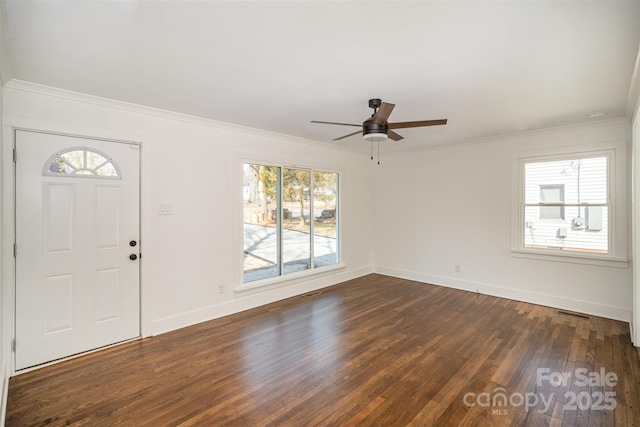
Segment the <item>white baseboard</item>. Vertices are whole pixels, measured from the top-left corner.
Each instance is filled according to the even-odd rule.
[[[626,322],[630,322],[631,316],[631,310],[621,307],[610,306],[591,302],[578,300],[526,290],[509,288],[483,283],[456,279],[448,277],[432,275],[381,266],[374,266],[374,272],[395,277],[468,291],[530,303],[562,309]]]
[[[317,277],[289,285],[246,295],[230,301],[177,315],[159,319],[152,321],[152,334],[157,335],[218,318],[254,308],[291,297],[327,287],[373,273],[373,266],[342,272],[335,272],[329,275]]]

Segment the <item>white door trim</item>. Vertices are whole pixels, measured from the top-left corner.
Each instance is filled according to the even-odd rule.
[[[13,161],[13,150],[15,146],[15,132],[19,130],[44,133],[50,133],[68,136],[124,143],[140,144],[140,246],[145,262],[141,262],[140,277],[140,322],[141,338],[153,336],[152,323],[150,284],[151,272],[152,248],[144,243],[150,241],[151,232],[149,217],[151,206],[151,135],[147,133],[88,127],[79,125],[49,122],[21,117],[5,116],[2,137],[2,221],[1,228],[2,260],[2,274],[0,278],[0,291],[2,295],[2,360],[11,361],[10,375],[16,375],[15,362],[11,344],[15,336],[15,309],[16,263],[13,254],[13,247],[16,238],[15,197],[16,199],[15,165]]]

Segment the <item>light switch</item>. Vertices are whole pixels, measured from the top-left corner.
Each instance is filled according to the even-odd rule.
[[[158,214],[161,215],[171,215],[172,213],[172,204],[168,203],[162,203],[159,205],[159,209]]]

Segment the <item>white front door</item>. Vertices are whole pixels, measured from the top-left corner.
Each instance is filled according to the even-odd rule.
[[[19,370],[137,337],[140,333],[139,224],[139,145],[25,131],[16,131],[16,312],[15,336],[16,340],[15,363]]]

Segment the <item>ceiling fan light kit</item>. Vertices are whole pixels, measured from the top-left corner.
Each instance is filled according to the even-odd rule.
[[[364,133],[363,138],[365,141],[370,142],[378,142],[383,141],[388,139],[388,137],[387,133],[376,131],[371,131],[367,133]]]

